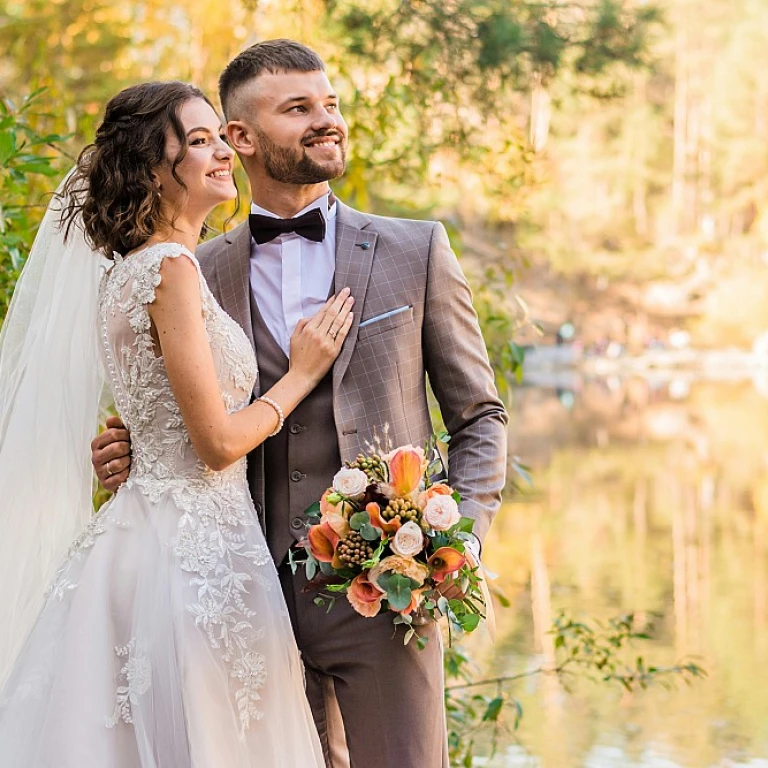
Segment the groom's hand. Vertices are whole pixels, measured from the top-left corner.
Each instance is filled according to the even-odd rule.
[[[98,435],[91,443],[92,453],[92,463],[99,481],[104,488],[111,492],[115,492],[128,477],[131,462],[130,453],[130,436],[121,420],[115,416],[107,418],[105,431]]]
[[[448,600],[456,599],[461,600],[466,596],[466,591],[453,579],[449,579],[438,586],[438,592]],[[465,554],[470,567],[475,568],[480,564],[480,541],[475,537],[465,543]]]

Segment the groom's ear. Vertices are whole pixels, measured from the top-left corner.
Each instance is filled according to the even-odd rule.
[[[246,157],[250,157],[255,154],[256,148],[252,135],[247,124],[241,121],[234,120],[227,122],[226,131],[230,146],[241,156]]]

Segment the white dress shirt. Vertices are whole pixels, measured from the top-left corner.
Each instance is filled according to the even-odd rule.
[[[326,234],[322,242],[311,241],[293,232],[283,234],[268,242],[259,245],[251,238],[250,286],[256,304],[267,327],[285,354],[289,356],[291,336],[300,318],[313,316],[325,303],[329,295],[335,271],[336,234],[335,221],[337,206],[336,201],[328,208],[329,192],[295,215],[299,216],[317,207],[326,221]],[[250,212],[278,218],[275,214],[252,203]]]

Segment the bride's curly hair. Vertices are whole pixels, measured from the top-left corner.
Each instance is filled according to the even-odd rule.
[[[63,205],[61,221],[67,235],[73,225],[83,226],[88,243],[111,259],[114,252],[124,255],[140,246],[160,228],[171,223],[161,212],[159,188],[152,175],[153,170],[166,161],[166,141],[170,131],[179,141],[182,148],[171,164],[171,173],[182,188],[187,189],[175,170],[187,154],[187,139],[178,113],[185,102],[200,98],[213,106],[201,90],[187,83],[172,81],[146,83],[125,88],[108,102],[103,121],[96,132],[95,141],[84,148],[61,194]]]

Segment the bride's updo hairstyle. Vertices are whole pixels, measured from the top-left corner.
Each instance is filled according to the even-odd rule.
[[[124,255],[140,246],[159,229],[170,223],[161,212],[160,190],[152,175],[153,170],[167,162],[166,143],[169,133],[178,139],[181,149],[171,165],[171,173],[181,187],[187,189],[175,170],[187,154],[187,140],[179,115],[181,107],[189,100],[200,99],[210,102],[198,88],[181,81],[144,83],[124,89],[108,102],[103,121],[96,132],[95,141],[81,152],[76,166],[63,191],[65,199],[62,222],[68,232],[80,214],[88,243],[111,259],[114,252]]]

